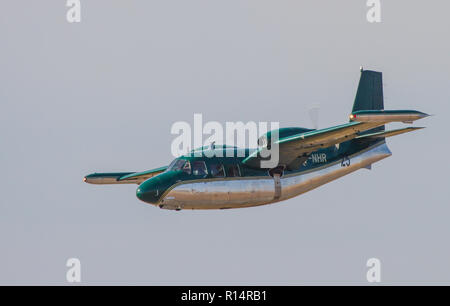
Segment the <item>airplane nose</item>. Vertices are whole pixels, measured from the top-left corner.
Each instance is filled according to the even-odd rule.
[[[136,192],[136,196],[141,200],[143,200],[144,196],[144,193],[142,189],[141,188],[137,188]]]
[[[157,188],[152,184],[144,182],[137,188],[136,193],[137,198],[138,198],[142,201],[153,204],[157,203],[159,199],[159,192]]]

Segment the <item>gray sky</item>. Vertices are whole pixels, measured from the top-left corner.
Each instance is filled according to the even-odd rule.
[[[65,1],[3,1],[0,13],[0,171],[0,284],[66,284],[66,259],[77,256],[82,262],[82,284],[366,284],[366,260],[372,257],[380,258],[383,284],[450,283],[450,211],[448,119],[450,85],[449,1],[382,1],[382,23],[371,24],[366,21],[366,1],[173,0],[131,1],[82,0],[82,23],[67,23]],[[428,129],[388,139],[393,156],[375,165],[372,171],[362,170],[303,195],[281,203],[249,209],[218,211],[165,211],[143,203],[135,197],[136,186],[95,186],[82,183],[83,175],[96,171],[133,171],[149,169],[170,163],[171,124],[179,120],[193,122],[193,112],[201,112],[205,121],[279,121],[282,126],[311,126],[307,113],[311,105],[320,103],[320,128],[346,122],[356,93],[360,65],[383,72],[386,109],[415,109],[437,115],[414,124]]]

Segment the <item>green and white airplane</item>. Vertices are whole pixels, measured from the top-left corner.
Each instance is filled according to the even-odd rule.
[[[263,205],[282,201],[297,196],[362,168],[371,169],[372,164],[392,155],[384,138],[420,129],[423,127],[409,127],[386,131],[385,124],[392,122],[410,123],[429,115],[415,110],[384,110],[382,76],[380,72],[361,69],[361,75],[349,123],[322,129],[292,128],[279,128],[277,137],[272,137],[274,130],[264,134],[257,142],[261,145],[255,149],[218,146],[202,147],[172,161],[170,165],[142,172],[104,173],[94,173],[83,178],[85,182],[93,184],[138,184],[136,195],[140,200],[165,209],[218,209],[239,208]],[[274,146],[278,145],[279,158],[276,166],[269,169],[262,167],[263,156],[262,151]]]

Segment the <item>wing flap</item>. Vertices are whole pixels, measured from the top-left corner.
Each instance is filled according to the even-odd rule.
[[[385,138],[402,134],[422,129],[425,127],[406,127],[408,128],[397,129],[395,130],[385,131],[369,134],[364,135],[356,137],[357,139],[370,138]]]
[[[139,184],[146,180],[159,174],[163,172],[167,169],[167,166],[158,168],[141,172],[128,172],[106,173],[95,173],[85,176],[83,180],[88,183],[93,184]]]

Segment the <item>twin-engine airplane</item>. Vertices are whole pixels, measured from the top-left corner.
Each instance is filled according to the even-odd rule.
[[[410,127],[386,131],[385,124],[392,122],[410,123],[429,115],[415,110],[384,110],[382,76],[380,72],[370,71],[361,69],[361,75],[349,123],[318,130],[295,127],[279,129],[277,143],[279,147],[279,163],[271,169],[261,167],[263,146],[271,146],[272,130],[261,137],[259,143],[264,145],[254,149],[219,146],[203,147],[192,151],[203,154],[188,154],[177,158],[168,166],[142,172],[106,173],[96,173],[88,175],[84,178],[85,182],[95,184],[121,184],[134,183],[139,185],[135,194],[140,200],[166,209],[221,209],[249,207],[279,202],[299,195],[362,168],[371,169],[372,164],[392,155],[385,142],[385,138],[421,129],[421,127]],[[232,154],[227,154],[227,150],[233,150]]]

